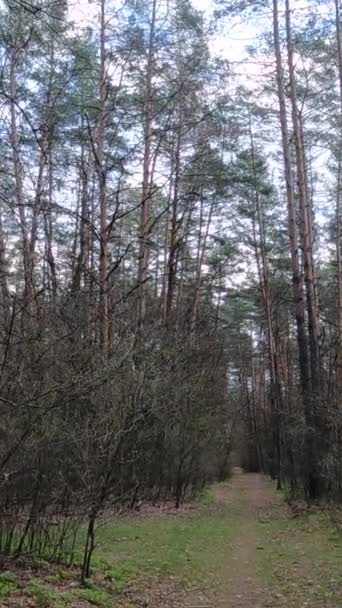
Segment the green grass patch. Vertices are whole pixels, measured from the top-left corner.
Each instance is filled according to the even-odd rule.
[[[49,587],[39,579],[31,579],[31,580],[28,586],[28,590],[37,607],[38,608],[64,608],[65,605],[64,598],[54,590]]]
[[[225,491],[224,486],[216,490],[216,502],[211,491],[205,492],[196,510],[180,512],[176,514],[158,514],[145,517],[130,517],[115,520],[97,530],[97,544],[93,562],[92,586],[82,588],[76,584],[78,573],[74,568],[48,571],[45,564],[40,578],[32,578],[26,587],[25,594],[30,596],[37,608],[67,608],[81,600],[99,608],[113,606],[118,595],[122,596],[132,582],[136,582],[136,587],[148,585],[149,580],[164,576],[174,576],[182,587],[229,592],[230,574],[243,575],[244,564],[233,560],[240,542],[247,543],[247,561],[249,551],[257,572],[257,585],[271,600],[272,608],[336,608],[342,605],[342,535],[331,526],[331,519],[323,512],[305,513],[300,517],[287,519],[281,509],[270,518],[262,517],[248,508],[248,492],[238,494],[234,503],[221,501]],[[15,574],[6,571],[0,577],[0,605],[18,590]],[[232,553],[232,546],[237,539],[237,543]],[[128,602],[125,608],[132,608]]]
[[[49,574],[46,562],[41,563],[46,573],[39,578],[39,564],[37,563],[37,577],[31,578],[24,591],[38,608],[67,608],[77,600],[83,600],[95,606],[102,608],[113,605],[116,596],[122,595],[133,581],[166,575],[174,575],[184,587],[196,585],[214,586],[224,574],[227,561],[231,552],[231,543],[239,531],[239,516],[222,505],[216,505],[211,491],[206,491],[199,501],[198,509],[171,514],[159,514],[142,518],[131,517],[116,520],[98,529],[96,547],[93,560],[92,575],[93,586],[85,587],[75,586],[73,582],[77,580],[78,572],[73,569],[62,568]],[[15,579],[10,573],[0,579],[0,601],[3,597],[7,599],[16,588]]]
[[[205,505],[200,511],[189,514],[182,514],[120,521],[107,526],[98,531],[98,543],[97,550],[98,562],[112,563],[110,571],[115,586],[122,590],[132,578],[142,575],[175,575],[185,584],[204,579],[208,581],[214,580],[223,567],[223,560],[230,550],[230,544],[239,530],[239,518],[225,509],[212,509]]]
[[[275,590],[277,597],[277,602],[274,606],[303,607],[323,606],[336,608],[342,604],[342,539],[333,530],[326,515],[321,512],[287,520],[279,520],[258,524],[258,537],[260,543],[257,568],[260,579],[270,590]]]
[[[17,586],[16,579],[15,575],[11,572],[5,572],[0,574],[0,600],[4,600],[8,599],[15,590]]]
[[[103,608],[107,608],[113,604],[113,595],[106,591],[99,588],[93,587],[81,589],[77,592],[77,597],[81,599],[86,600],[91,604],[98,607]]]
[[[97,586],[81,587],[76,587],[64,590],[53,586],[45,581],[35,578],[30,581],[27,590],[37,608],[66,608],[70,606],[77,600],[85,600],[91,604],[100,608],[106,608],[113,605],[113,593]]]

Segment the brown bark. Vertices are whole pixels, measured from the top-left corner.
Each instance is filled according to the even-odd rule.
[[[105,18],[106,0],[101,0],[100,15],[100,64],[99,87],[99,111],[97,124],[96,145],[96,164],[98,180],[100,209],[100,248],[99,271],[99,307],[100,329],[100,341],[104,351],[108,350],[109,330],[108,305],[108,283],[107,279],[108,271],[108,241],[107,218],[107,185],[106,164],[104,155],[106,112],[107,88],[106,61],[106,27]]]
[[[168,278],[167,285],[165,316],[166,320],[169,319],[174,297],[176,282],[178,256],[180,243],[179,234],[178,207],[179,189],[180,167],[181,134],[181,128],[179,128],[177,135],[177,139],[174,163],[175,169],[174,168],[173,191],[171,206],[171,226],[170,233],[169,250],[167,268],[167,276]]]
[[[163,254],[163,271],[161,293],[161,303],[164,323],[166,321],[167,315],[166,311],[167,305],[168,283],[168,271],[170,239],[170,227],[171,207],[171,203],[173,196],[173,181],[174,180],[170,179],[169,184],[167,200],[167,205],[165,217],[165,229],[164,233]],[[173,152],[172,150],[171,165],[171,169],[170,174],[172,177],[173,171]]]
[[[290,142],[287,118],[285,97],[284,76],[281,53],[279,26],[279,17],[278,0],[273,0],[273,12],[274,42],[276,62],[277,90],[278,94],[284,165],[285,174],[288,220],[288,227],[292,275],[293,292],[295,307],[300,368],[300,376],[303,394],[308,395],[310,388],[309,363],[305,326],[305,308],[303,284],[300,266],[298,247],[297,219],[294,190],[294,184],[291,159]]]
[[[296,211],[291,157],[284,88],[284,77],[280,45],[278,0],[273,0],[274,43],[277,69],[277,81],[285,174],[288,216],[289,235],[294,298],[296,309],[297,337],[299,354],[300,372],[306,428],[305,445],[305,458],[304,489],[308,499],[316,498],[320,491],[320,481],[316,436],[316,417],[313,410],[314,404],[312,392],[312,379],[316,383],[317,379],[310,378],[310,362],[312,368],[320,364],[316,357],[313,319],[314,309],[314,296],[313,292],[314,280],[312,273],[310,244],[308,231],[305,235],[306,241],[306,249],[303,253],[306,279],[307,294],[309,297],[311,321],[310,328],[310,350],[313,357],[310,361],[307,345],[305,326],[305,307],[303,286],[298,253],[297,216]],[[296,128],[296,154],[298,187],[301,200],[301,220],[306,222],[306,230],[308,230],[307,208],[305,204],[305,187],[303,158],[300,134]],[[293,68],[293,58],[290,23],[290,9],[288,0],[286,0],[286,24],[289,55],[290,83],[292,103],[292,116],[294,123],[297,127],[298,116]]]
[[[24,302],[26,305],[31,303],[34,297],[33,269],[30,248],[30,242],[25,209],[24,190],[23,188],[24,174],[21,158],[18,131],[16,104],[15,106],[17,85],[16,82],[16,67],[17,59],[15,50],[12,49],[10,58],[9,81],[10,105],[10,142],[11,146],[15,181],[15,201],[20,223],[22,242],[22,249],[24,273]]]
[[[257,177],[256,172],[254,143],[252,129],[250,124],[250,133],[253,175],[255,182],[254,199],[257,225],[259,230],[256,230],[255,219],[253,219],[253,236],[256,260],[263,305],[266,321],[266,332],[269,360],[271,416],[272,424],[273,442],[275,450],[274,465],[274,473],[277,479],[278,490],[281,488],[281,436],[280,413],[282,409],[282,392],[279,374],[279,365],[277,348],[274,334],[272,313],[273,303],[269,272],[269,266],[266,251],[262,206],[259,193],[256,184]]]
[[[341,12],[339,0],[335,0],[336,22],[337,56],[337,61],[339,85],[340,109],[339,125],[340,131],[340,139],[338,151],[338,169],[337,180],[336,203],[336,292],[336,394],[340,396],[342,389],[342,248],[342,202],[341,198],[342,192],[342,43]]]
[[[300,214],[300,232],[304,266],[304,274],[309,330],[311,385],[313,390],[319,392],[321,381],[321,374],[319,340],[320,332],[315,287],[315,268],[313,254],[313,240],[311,210],[306,179],[306,173],[304,147],[298,105],[294,61],[294,52],[292,39],[290,9],[290,0],[286,0],[286,29],[287,47],[290,87],[290,96],[296,159],[297,179],[297,186]]]
[[[77,222],[77,230],[79,224],[79,252],[77,257],[77,261],[74,273],[73,284],[73,289],[77,292],[81,291],[81,286],[85,287],[88,281],[89,269],[89,247],[90,227],[89,192],[88,184],[89,178],[89,162],[88,153],[83,143],[81,150],[80,166],[79,170],[80,192],[80,216]],[[83,128],[83,122],[82,120],[81,128]]]
[[[140,326],[143,324],[146,312],[146,295],[145,285],[147,278],[150,253],[149,237],[150,227],[150,212],[152,193],[153,178],[152,139],[153,103],[153,79],[154,65],[157,0],[153,0],[152,7],[147,60],[146,73],[146,94],[144,112],[144,142],[142,196],[140,211],[139,246],[138,278],[139,292],[139,322]]]
[[[201,227],[199,237],[196,273],[194,289],[194,297],[191,324],[191,330],[194,331],[196,326],[197,320],[198,310],[200,299],[200,294],[202,279],[202,275],[204,260],[207,248],[207,244],[215,205],[215,197],[214,195],[209,206],[208,215],[205,224],[205,228],[203,238],[202,237]],[[201,209],[203,206],[204,202],[202,198],[201,203]]]
[[[6,329],[9,323],[10,317],[10,293],[8,287],[7,273],[8,273],[7,263],[6,256],[6,246],[1,213],[0,214],[0,282],[1,304],[3,319],[5,327]]]
[[[52,294],[52,298],[54,305],[56,305],[57,291],[57,280],[56,265],[53,250],[53,223],[52,214],[53,192],[53,168],[51,154],[51,148],[49,155],[48,200],[48,207],[45,211],[44,218],[45,242],[46,244],[45,249],[45,253],[48,266],[48,279],[49,289]]]

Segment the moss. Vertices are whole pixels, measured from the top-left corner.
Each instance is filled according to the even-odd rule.
[[[9,572],[4,572],[0,574],[0,600],[8,599],[15,590],[17,586],[16,579],[15,575],[11,572],[7,571]]]
[[[69,580],[73,580],[75,577],[75,570],[61,570],[60,572],[59,570],[58,576],[60,580],[68,581]]]
[[[113,596],[108,592],[99,588],[95,587],[91,587],[87,588],[81,589],[77,592],[77,596],[81,599],[88,601],[91,605],[97,606],[101,608],[107,608],[112,605],[113,601]]]
[[[35,578],[30,580],[28,587],[28,590],[37,607],[38,608],[64,608],[65,604],[64,600],[61,594],[54,590],[46,586],[41,580]]]

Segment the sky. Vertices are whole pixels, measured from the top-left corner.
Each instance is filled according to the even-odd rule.
[[[236,18],[234,23],[230,24],[229,30],[233,34],[229,36],[225,33],[216,36],[212,43],[212,51],[231,60],[242,60],[245,55],[245,46],[247,40],[255,39],[258,33],[257,27],[243,23]],[[97,11],[96,5],[88,0],[72,0],[70,4],[70,14],[72,19],[77,23],[81,23],[85,25],[93,25],[95,16]],[[212,12],[214,5],[213,0],[193,0],[192,4],[198,9],[205,12],[209,16]]]
[[[236,76],[234,86],[242,84],[254,90],[259,89],[263,79],[263,73],[269,73],[269,69],[263,69],[265,60],[272,63],[273,59],[263,56],[261,51],[257,52],[255,56],[251,58],[246,48],[257,43],[264,34],[272,30],[272,10],[265,10],[266,15],[254,17],[248,21],[238,17],[225,20],[211,41],[210,46],[212,54],[225,58],[232,64],[232,71]],[[89,25],[94,25],[98,11],[98,3],[87,0],[71,0],[73,4],[71,10],[71,17],[76,24]],[[307,15],[312,7],[314,0],[292,0],[292,22],[294,26],[303,20],[303,16]],[[193,6],[197,9],[204,11],[208,18],[212,15],[215,0],[192,0]],[[323,4],[315,9],[328,17],[330,0]],[[245,270],[235,275],[234,282],[244,280]],[[318,207],[318,220],[320,224],[325,222],[325,217]],[[322,170],[325,161],[321,158],[318,162],[318,169]],[[270,146],[271,157],[275,150],[273,142]],[[282,10],[283,1],[281,0],[280,6]]]
[[[263,78],[269,78],[269,67],[275,59],[263,56],[261,51],[257,52],[253,58],[248,54],[247,47],[254,45],[264,36],[265,32],[270,32],[272,28],[272,12],[271,8],[264,10],[264,16],[255,16],[249,20],[238,17],[222,20],[222,24],[218,26],[216,35],[211,38],[210,48],[213,55],[217,55],[226,59],[230,62],[234,76],[234,87],[241,84],[255,91],[263,84]],[[313,11],[322,15],[329,16],[333,7],[332,0],[327,0],[318,6],[316,0],[291,0],[292,23],[294,27],[306,16]],[[71,17],[76,24],[89,25],[94,25],[98,11],[98,2],[91,0],[71,0]],[[209,19],[215,7],[215,0],[192,0],[193,6],[197,9],[202,10]],[[284,16],[284,0],[280,0],[280,16]],[[122,0],[117,0],[119,6]]]
[[[255,43],[265,27],[265,19],[260,19],[247,23],[236,17],[228,21],[223,22],[220,31],[210,40],[210,49],[212,54],[226,59],[231,63],[233,72],[237,75],[236,84],[242,83],[249,88],[254,89],[259,86],[262,69],[258,63],[258,60],[252,61],[247,56],[246,46]],[[75,23],[79,23],[86,26],[94,25],[98,11],[97,3],[91,0],[71,0],[70,16]],[[195,8],[204,12],[209,19],[215,7],[215,0],[192,0],[192,3]],[[307,0],[293,0],[297,3],[301,4],[307,2]]]

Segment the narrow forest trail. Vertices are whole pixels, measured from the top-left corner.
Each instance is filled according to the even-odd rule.
[[[163,577],[147,590],[142,603],[150,608],[247,608],[273,608],[286,605],[278,602],[282,597],[278,590],[273,592],[263,580],[262,572],[264,564],[263,555],[269,544],[266,532],[267,523],[272,522],[289,521],[290,512],[281,494],[275,492],[273,483],[261,474],[245,474],[239,468],[235,468],[232,477],[228,482],[215,485],[211,491],[211,503],[205,515],[213,528],[221,530],[216,538],[208,538],[204,562],[206,570],[201,577],[201,581],[193,580],[189,590],[177,588],[177,579],[181,580],[183,572],[179,572],[178,577]],[[191,549],[191,538],[183,550],[188,554],[189,562],[196,560],[196,556]],[[202,535],[201,525],[192,527],[191,537]],[[141,598],[135,599],[133,606],[140,606]],[[272,568],[272,564],[267,564],[267,569]],[[221,522],[229,522],[226,527]]]
[[[236,468],[231,482],[217,487],[214,493],[217,502],[222,504],[230,510],[238,513],[240,521],[239,532],[231,547],[231,553],[227,560],[225,577],[222,589],[218,591],[217,602],[227,608],[262,608],[272,606],[273,599],[268,590],[260,584],[258,571],[259,553],[265,550],[264,543],[268,542],[259,531],[260,524],[271,520],[288,518],[289,512],[281,496],[275,493],[271,482],[263,476],[258,474],[245,474]]]
[[[170,577],[163,577],[148,589],[144,597],[144,607],[153,608],[243,608],[342,608],[342,536],[332,525],[326,512],[315,510],[295,515],[285,502],[282,493],[275,491],[273,482],[260,474],[245,474],[236,468],[232,480],[214,487],[212,491],[212,503],[205,516],[211,531],[203,547],[202,563],[205,569],[200,576],[191,580],[190,591],[177,586],[183,575],[186,564]],[[191,533],[184,548],[188,561],[196,564],[198,556],[192,545],[201,534],[200,524],[195,525],[184,515],[184,530],[190,525]],[[134,602],[128,606],[141,606],[140,601]],[[214,531],[220,529],[216,537]]]
[[[260,474],[244,474],[237,469],[229,481],[213,486],[198,504],[189,504],[178,510],[172,508],[152,509],[108,521],[98,530],[95,565],[91,587],[85,588],[79,587],[77,570],[59,572],[57,567],[39,571],[9,572],[0,573],[0,608],[91,608],[95,606],[102,608],[342,608],[342,511],[336,508],[335,512],[313,509],[294,513],[286,504],[282,493],[275,491],[273,482]]]

